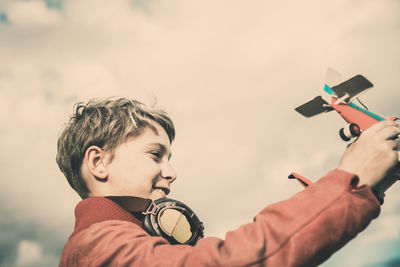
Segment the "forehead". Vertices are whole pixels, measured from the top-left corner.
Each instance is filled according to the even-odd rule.
[[[140,135],[133,137],[127,139],[126,143],[127,143],[138,146],[155,145],[160,145],[166,148],[169,153],[170,151],[170,141],[168,136],[166,132],[163,127],[161,127],[158,123],[154,122],[152,122],[150,126],[145,127]]]

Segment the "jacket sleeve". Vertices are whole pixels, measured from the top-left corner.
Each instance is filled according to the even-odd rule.
[[[287,200],[268,206],[255,217],[253,222],[242,226],[236,230],[227,233],[224,240],[213,237],[209,237],[199,240],[195,246],[179,245],[171,245],[163,238],[150,236],[142,229],[138,225],[122,221],[107,221],[95,224],[73,237],[71,247],[75,247],[70,258],[72,266],[117,266],[315,266],[321,263],[353,238],[369,224],[371,220],[379,215],[380,205],[368,186],[355,187],[358,181],[358,177],[340,170],[333,170],[318,181]]]

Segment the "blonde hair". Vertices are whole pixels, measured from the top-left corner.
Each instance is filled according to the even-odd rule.
[[[72,188],[79,194],[82,199],[87,198],[89,194],[89,190],[81,172],[81,166],[86,150],[93,145],[97,146],[113,154],[116,147],[130,137],[139,136],[147,126],[155,130],[151,122],[154,121],[163,127],[167,134],[171,143],[175,136],[175,129],[172,121],[166,112],[153,106],[149,107],[138,101],[124,98],[108,98],[102,100],[96,99],[92,99],[85,104],[81,102],[74,105],[74,112],[58,139],[56,160],[60,169],[64,174]]]

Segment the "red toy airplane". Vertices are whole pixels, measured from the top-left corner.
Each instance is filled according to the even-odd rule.
[[[365,108],[360,107],[352,102],[355,99],[362,93],[374,85],[362,75],[357,75],[343,82],[338,85],[331,87],[325,84],[324,91],[328,93],[331,97],[331,102],[330,104],[320,96],[318,96],[295,109],[299,113],[306,117],[311,117],[318,114],[328,112],[334,110],[349,124],[339,131],[340,137],[345,141],[350,141],[351,139],[360,135],[362,131],[368,128],[379,121],[388,120],[400,120],[398,116],[384,117],[371,112]],[[305,187],[312,183],[310,180],[294,172],[289,175],[289,178],[295,178]],[[381,194],[395,182],[393,181],[389,184],[380,187],[382,191]],[[400,142],[398,142],[398,150],[400,150]]]
[[[347,127],[340,129],[339,133],[341,138],[346,141],[348,141],[352,138],[360,135],[362,130],[365,130],[377,122],[385,120],[400,120],[400,118],[395,116],[389,117],[384,117],[371,112],[351,102],[358,97],[362,93],[374,85],[362,75],[357,75],[352,78],[338,85],[332,87],[332,88],[325,84],[324,90],[333,97],[331,99],[331,104],[329,104],[320,96],[319,96],[308,102],[296,108],[295,110],[306,117],[310,117],[322,113],[334,110],[347,122],[349,123]]]

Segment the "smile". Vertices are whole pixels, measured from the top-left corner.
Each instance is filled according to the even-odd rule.
[[[154,187],[153,187],[154,189],[165,195],[168,195],[170,191],[170,189],[168,188]]]

